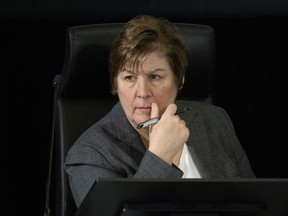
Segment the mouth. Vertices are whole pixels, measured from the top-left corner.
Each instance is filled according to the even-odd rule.
[[[151,113],[151,107],[137,107],[136,110],[142,113],[148,114],[146,113]]]

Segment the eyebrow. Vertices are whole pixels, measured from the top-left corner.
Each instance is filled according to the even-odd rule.
[[[167,71],[163,68],[158,68],[154,70],[153,70],[150,72],[148,73],[151,73],[161,71]]]
[[[125,68],[121,71],[120,72],[120,73],[127,72],[127,73],[131,73],[135,74],[136,73],[131,70]]]
[[[166,69],[162,68],[157,68],[147,73],[148,74],[149,74],[160,71],[161,72],[162,71],[166,71]],[[124,68],[121,72],[121,73],[125,72],[129,73],[136,74],[134,71]]]

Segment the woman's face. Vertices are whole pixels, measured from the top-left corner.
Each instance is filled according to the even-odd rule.
[[[174,103],[177,93],[177,87],[174,73],[171,69],[165,56],[161,52],[155,51],[147,56],[143,62],[143,64],[139,64],[139,67],[134,69],[128,62],[119,73],[117,77],[117,92],[120,102],[129,121],[135,127],[140,123],[150,119],[151,113],[151,105],[153,102],[157,104],[160,112],[159,115],[161,116],[169,104]]]

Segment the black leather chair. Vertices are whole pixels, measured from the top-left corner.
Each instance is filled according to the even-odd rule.
[[[71,27],[67,29],[67,39],[65,59],[62,73],[62,83],[56,98],[56,128],[55,132],[56,176],[56,199],[55,216],[62,216],[74,215],[76,208],[69,186],[67,176],[63,168],[64,159],[68,150],[82,132],[95,122],[104,116],[112,107],[117,102],[117,97],[111,96],[110,91],[108,68],[108,56],[111,45],[122,25],[121,23],[114,23],[110,24],[101,24],[77,26]],[[214,31],[212,27],[203,25],[187,24],[182,24],[176,24],[184,35],[188,43],[189,49],[189,65],[184,86],[179,97],[194,100],[200,100],[211,102],[211,84],[214,72],[215,46]]]

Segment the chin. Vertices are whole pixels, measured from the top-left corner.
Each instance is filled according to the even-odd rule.
[[[136,122],[137,126],[140,122],[141,123],[150,119],[150,115],[148,116],[149,115],[145,116],[139,117],[135,119],[134,118],[134,122]]]

